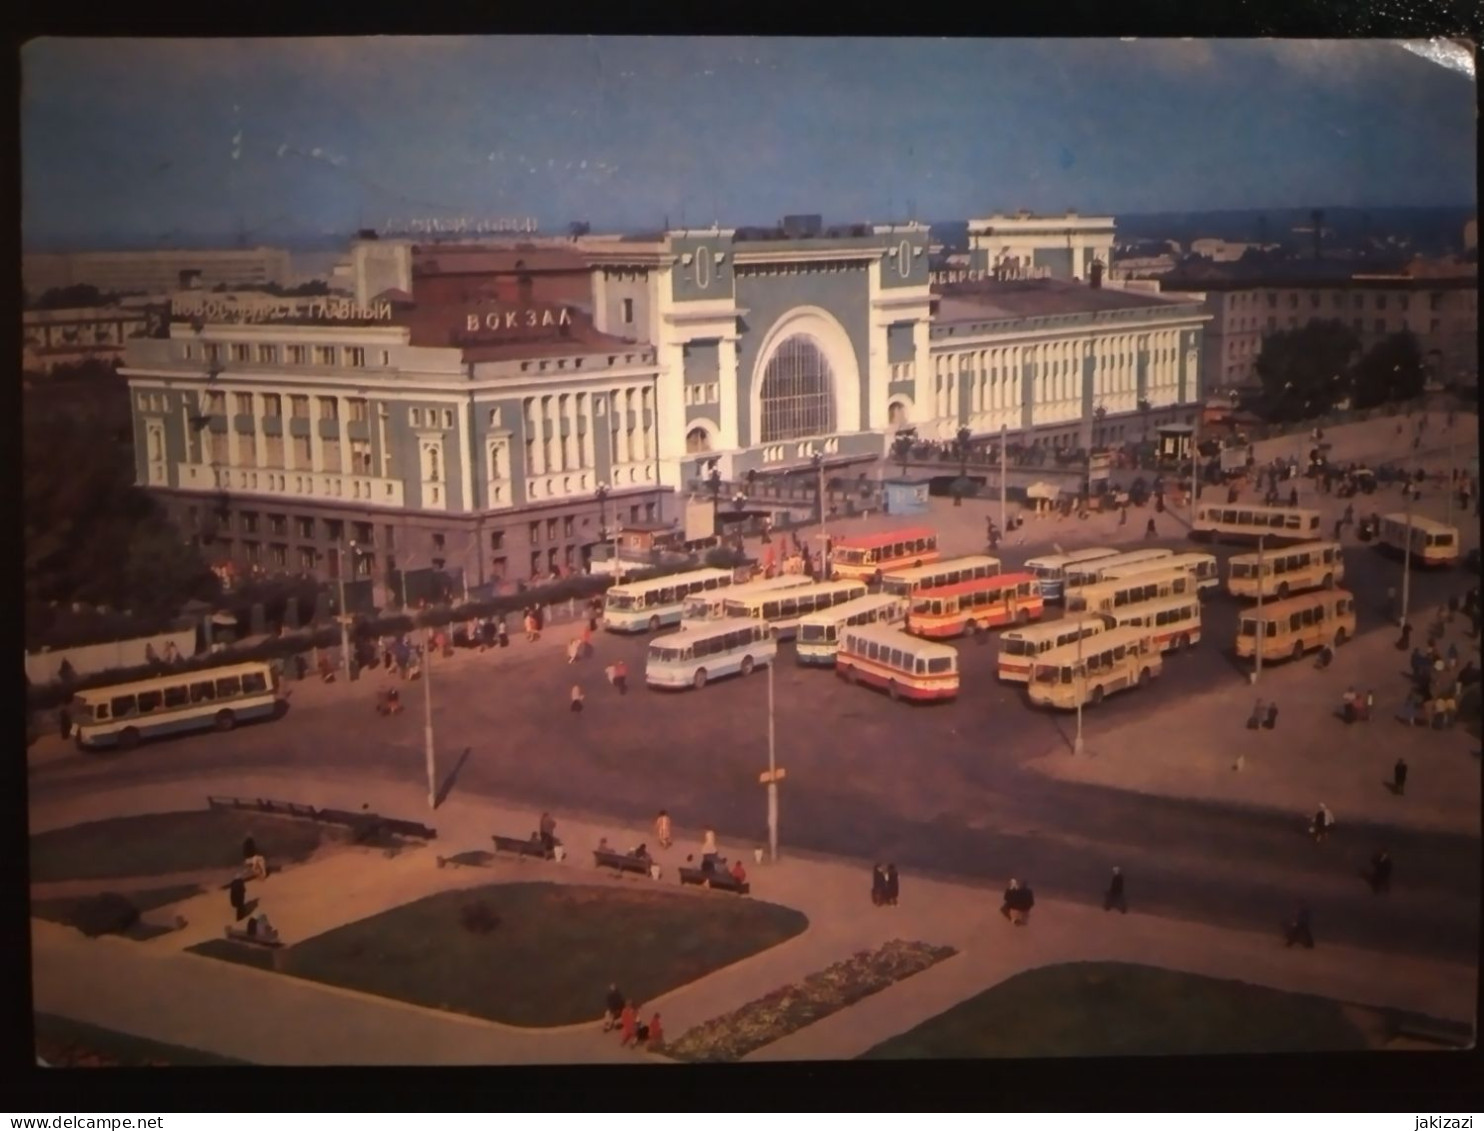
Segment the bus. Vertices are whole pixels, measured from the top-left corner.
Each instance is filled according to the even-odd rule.
[[[1037,580],[1030,573],[1016,572],[930,590],[920,590],[913,598],[907,624],[908,632],[931,638],[951,637],[974,632],[983,627],[1008,624],[1022,625],[1043,618],[1044,606]]]
[[[1185,552],[1107,571],[1104,575],[1104,580],[1118,580],[1144,573],[1173,569],[1184,569],[1195,577],[1198,591],[1220,587],[1219,563],[1213,554],[1194,552]]]
[[[675,689],[687,687],[702,688],[711,679],[735,673],[748,675],[759,665],[771,664],[776,660],[777,644],[769,627],[758,620],[723,619],[690,625],[650,641],[646,666],[646,683],[651,687]]]
[[[1065,571],[1065,595],[1069,597],[1074,589],[1100,581],[1107,577],[1110,571],[1139,565],[1144,563],[1173,557],[1174,551],[1166,548],[1149,548],[1119,553],[1112,556],[1095,559],[1068,567]]]
[[[1035,657],[1053,649],[1102,633],[1109,626],[1102,616],[1084,616],[1059,620],[1010,630],[1000,635],[998,644],[997,673],[1001,680],[1024,683],[1029,681]]]
[[[937,588],[966,581],[995,576],[1001,572],[1002,567],[999,558],[983,555],[975,555],[939,561],[934,564],[886,573],[882,577],[881,592],[907,597],[921,589]]]
[[[1227,589],[1232,596],[1242,598],[1285,599],[1292,593],[1321,587],[1328,589],[1344,578],[1345,571],[1341,544],[1329,541],[1316,541],[1257,553],[1232,556],[1229,563]]]
[[[816,583],[805,587],[774,592],[752,593],[730,596],[722,603],[726,619],[764,620],[772,627],[777,639],[792,639],[802,617],[836,607],[866,596],[868,591],[865,581],[857,580],[840,580]]]
[[[1176,568],[1134,574],[1125,578],[1113,578],[1080,588],[1070,593],[1067,603],[1067,613],[1108,613],[1129,605],[1173,596],[1194,595],[1198,593],[1198,583],[1189,570]]]
[[[1260,625],[1262,629],[1262,657],[1264,661],[1288,658],[1299,659],[1306,651],[1332,644],[1338,647],[1354,636],[1356,629],[1356,610],[1353,594],[1341,589],[1320,590],[1240,611],[1235,653],[1241,658],[1252,658],[1256,651]]]
[[[1202,609],[1198,594],[1189,594],[1129,605],[1104,614],[1109,628],[1141,627],[1151,634],[1157,648],[1162,652],[1180,652],[1199,643],[1201,636]]]
[[[1380,525],[1379,546],[1399,557],[1410,547],[1411,559],[1420,566],[1453,566],[1459,560],[1459,533],[1456,527],[1415,514],[1396,513],[1382,516]]]
[[[813,613],[800,619],[796,639],[796,661],[802,665],[833,665],[836,661],[839,635],[845,628],[876,624],[900,624],[905,620],[908,606],[905,598],[886,593],[868,595],[824,611]]]
[[[693,594],[683,602],[681,622],[717,620],[723,617],[726,600],[756,593],[773,592],[810,586],[815,582],[805,574],[786,574],[771,578],[759,578],[725,588]]]
[[[1312,541],[1320,538],[1320,516],[1318,511],[1298,507],[1216,504],[1197,505],[1195,519],[1190,531],[1192,540],[1217,541],[1256,541],[1260,536],[1275,544]]]
[[[132,750],[143,739],[196,730],[228,731],[241,722],[277,717],[281,710],[278,682],[271,665],[263,662],[250,662],[203,670],[182,672],[76,692],[67,708],[79,748],[115,747]]]
[[[1028,685],[1028,697],[1033,704],[1067,710],[1088,704],[1099,705],[1107,694],[1134,687],[1143,687],[1163,672],[1163,660],[1147,630],[1134,627],[1109,629],[1100,635],[1049,651],[1036,659],[1032,678]]]
[[[1093,547],[1029,559],[1025,564],[1025,570],[1034,574],[1039,581],[1044,601],[1058,601],[1063,600],[1067,569],[1102,558],[1110,558],[1120,553],[1116,549],[1105,547]]]
[[[936,532],[931,528],[916,527],[843,538],[833,544],[831,551],[831,577],[872,580],[878,572],[883,575],[906,568],[915,568],[939,560]]]
[[[641,581],[615,585],[608,589],[604,602],[603,626],[607,631],[621,633],[653,632],[665,625],[680,623],[685,600],[693,595],[712,593],[731,587],[735,581],[732,571],[720,569],[704,569]]]
[[[885,689],[892,699],[941,700],[956,698],[959,688],[958,654],[952,646],[917,639],[897,629],[884,625],[848,627],[840,632],[836,665],[837,675],[853,684],[865,683]]]

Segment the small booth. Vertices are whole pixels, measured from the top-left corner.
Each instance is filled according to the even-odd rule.
[[[1158,427],[1158,458],[1161,463],[1183,463],[1191,458],[1194,430],[1193,426],[1186,424],[1172,424]]]
[[[885,512],[891,515],[909,515],[925,513],[929,510],[930,479],[918,479],[896,478],[883,480],[882,486]]]
[[[1036,518],[1043,517],[1054,510],[1057,506],[1061,495],[1061,489],[1058,485],[1042,481],[1030,484],[1026,489],[1026,496]]]

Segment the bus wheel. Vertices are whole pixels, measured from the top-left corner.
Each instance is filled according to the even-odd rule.
[[[661,626],[660,618],[656,615],[652,615],[648,623],[649,631],[653,633],[658,631]]]
[[[745,656],[741,664],[741,673],[744,677],[750,675],[754,669],[754,659],[750,656]]]
[[[1303,645],[1301,641],[1294,643],[1291,655],[1294,660],[1298,660],[1302,658],[1304,651]]]
[[[119,749],[128,750],[135,748],[139,744],[140,738],[139,730],[129,726],[119,733],[117,743]]]
[[[1285,582],[1279,584],[1276,591],[1277,598],[1280,600],[1286,599],[1289,595],[1289,585]]]
[[[898,683],[894,680],[889,683],[888,690],[890,698],[894,701],[900,700],[900,691]]]
[[[1336,630],[1334,642],[1337,647],[1344,644],[1348,640],[1348,635],[1345,629],[1342,627]]]
[[[704,668],[697,670],[694,676],[693,681],[694,686],[698,689],[703,688],[707,681],[707,674]]]
[[[1093,689],[1090,702],[1094,705],[1098,705],[1102,703],[1104,696],[1104,692],[1103,687],[1099,685]]]
[[[236,724],[235,716],[231,710],[221,710],[215,717],[215,729],[224,732],[232,730]]]
[[[1322,584],[1324,589],[1333,589],[1335,585],[1335,579],[1333,573],[1328,573],[1324,576]]]
[[[1150,678],[1150,671],[1146,668],[1140,671],[1138,678],[1138,686],[1143,687],[1147,686]]]

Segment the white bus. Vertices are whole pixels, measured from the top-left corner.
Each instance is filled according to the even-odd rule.
[[[1198,588],[1202,590],[1216,588],[1220,585],[1219,566],[1215,555],[1199,552],[1182,552],[1168,557],[1158,558],[1108,571],[1104,574],[1104,580],[1118,580],[1159,570],[1185,569],[1194,576]]]
[[[704,569],[647,580],[611,586],[605,595],[603,625],[607,631],[623,633],[653,632],[666,625],[679,623],[686,600],[693,595],[716,593],[730,588],[735,583],[731,570]]]
[[[1034,659],[1043,653],[1102,633],[1108,626],[1104,618],[1099,616],[1066,617],[1060,620],[1009,630],[998,636],[997,674],[1001,680],[1024,683],[1029,681]]]
[[[905,621],[908,609],[906,598],[887,593],[868,595],[799,619],[796,639],[796,659],[799,664],[833,666],[836,661],[839,633],[846,628],[876,624],[899,625]]]
[[[1227,589],[1232,596],[1243,598],[1286,599],[1290,594],[1316,588],[1333,588],[1345,575],[1342,546],[1337,542],[1321,541],[1276,548],[1260,553],[1236,555],[1230,559]]]
[[[1382,516],[1379,537],[1379,546],[1399,557],[1409,549],[1413,561],[1422,566],[1452,566],[1458,562],[1460,553],[1459,531],[1456,527],[1416,514],[1395,513]]]
[[[793,639],[801,617],[836,607],[866,596],[869,590],[865,580],[839,580],[822,582],[805,587],[770,593],[754,593],[730,596],[723,602],[724,616],[730,619],[740,618],[766,621],[773,629],[776,637],[781,640]]]
[[[1119,551],[1106,547],[1093,547],[1029,559],[1024,566],[1025,571],[1033,573],[1040,583],[1043,598],[1048,601],[1059,601],[1063,599],[1067,572],[1070,568],[1086,563],[1119,555]]]
[[[997,558],[985,555],[974,555],[946,560],[923,566],[899,570],[882,575],[881,592],[901,596],[909,596],[921,589],[939,588],[965,581],[997,576],[1001,571],[1001,561]]]
[[[114,747],[132,749],[142,739],[195,730],[229,731],[239,722],[276,717],[280,710],[277,680],[269,663],[251,662],[209,669],[168,674],[139,681],[76,692],[68,708],[79,748]]]
[[[696,621],[706,621],[719,619],[725,616],[724,605],[729,598],[807,587],[814,584],[813,580],[802,574],[787,574],[772,578],[760,578],[734,585],[725,589],[695,594],[684,601],[681,617],[682,623]]]
[[[960,684],[957,650],[948,645],[919,639],[892,627],[880,624],[847,628],[841,631],[836,666],[837,675],[853,684],[862,682],[885,689],[892,699],[941,700],[957,697]]]
[[[1198,593],[1197,582],[1189,570],[1176,568],[1155,570],[1134,574],[1125,578],[1112,578],[1076,589],[1068,595],[1067,613],[1107,613],[1126,606],[1163,598]]]
[[[754,620],[723,619],[689,625],[651,641],[647,654],[646,681],[650,687],[674,689],[688,687],[702,688],[711,679],[735,673],[750,674],[756,666],[771,664],[776,660],[777,644],[768,625]]]
[[[1202,504],[1197,507],[1195,519],[1189,535],[1192,540],[1256,541],[1261,536],[1269,544],[1312,541],[1320,536],[1320,516],[1317,510],[1285,506],[1271,507],[1247,504]]]
[[[1173,551],[1166,548],[1147,548],[1095,559],[1069,567],[1065,570],[1064,596],[1070,596],[1072,590],[1105,579],[1112,570],[1120,569],[1159,559],[1173,557]]]
[[[1098,636],[1050,651],[1037,658],[1028,688],[1029,699],[1034,704],[1061,709],[1075,709],[1080,705],[1101,703],[1107,694],[1132,687],[1142,687],[1162,672],[1163,659],[1146,629],[1129,627],[1111,629]]]
[[[1118,608],[1103,615],[1111,628],[1140,627],[1148,632],[1161,652],[1180,652],[1199,643],[1201,636],[1202,612],[1201,603],[1197,593],[1183,596],[1169,597]]]

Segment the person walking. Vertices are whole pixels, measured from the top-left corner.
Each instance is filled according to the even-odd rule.
[[[540,635],[538,622],[533,611],[528,609],[525,614],[523,620],[526,638],[528,642],[533,643],[539,640]]]
[[[1334,816],[1322,801],[1313,818],[1311,825],[1311,833],[1316,844],[1325,842],[1334,825]]]
[[[581,653],[582,644],[579,638],[575,637],[569,641],[567,648],[567,661],[569,665],[575,664]]]
[[[1152,539],[1157,536],[1157,531],[1155,521],[1153,517],[1147,520],[1145,535],[1146,540]]]
[[[879,907],[886,904],[886,877],[883,865],[878,862],[873,867],[872,876],[871,897],[873,905]]]
[[[1261,727],[1265,713],[1264,701],[1259,697],[1255,703],[1252,711],[1247,720],[1247,729],[1257,730]]]
[[[538,827],[540,840],[548,856],[553,855],[557,842],[555,835],[556,822],[549,812],[543,812],[539,818]]]
[[[605,1009],[602,1028],[604,1032],[612,1031],[618,1023],[626,1003],[624,996],[615,983],[610,985],[605,1001]]]
[[[884,892],[886,905],[897,906],[899,893],[899,876],[894,863],[887,863],[884,874]]]
[[[1266,730],[1275,730],[1279,712],[1277,704],[1275,702],[1268,705],[1265,719],[1263,725]]]
[[[622,696],[627,694],[627,669],[625,661],[620,658],[612,665],[614,673],[612,682]]]
[[[1371,862],[1371,870],[1369,881],[1374,894],[1385,894],[1389,892],[1392,870],[1392,860],[1387,851],[1383,848],[1374,855]]]
[[[1125,894],[1125,880],[1120,867],[1115,866],[1112,871],[1109,887],[1105,894],[1104,905],[1105,912],[1116,907],[1123,915],[1128,911]]]
[[[571,688],[570,697],[570,711],[573,713],[581,713],[584,707],[585,695],[580,685],[574,683]]]
[[[229,899],[234,915],[234,921],[239,921],[246,915],[246,908],[245,881],[240,877],[233,877],[228,887]]]
[[[1313,949],[1315,944],[1312,932],[1311,914],[1307,906],[1300,906],[1289,926],[1285,946],[1290,949],[1296,942],[1308,949]]]
[[[509,639],[507,626],[503,616],[497,625],[497,643],[500,648],[507,648],[509,645]]]
[[[656,841],[661,848],[668,849],[672,844],[672,823],[670,817],[665,809],[661,809],[658,814],[654,826]]]
[[[585,656],[591,656],[594,652],[594,647],[593,643],[595,627],[591,620],[584,627],[581,634],[581,653]]]

